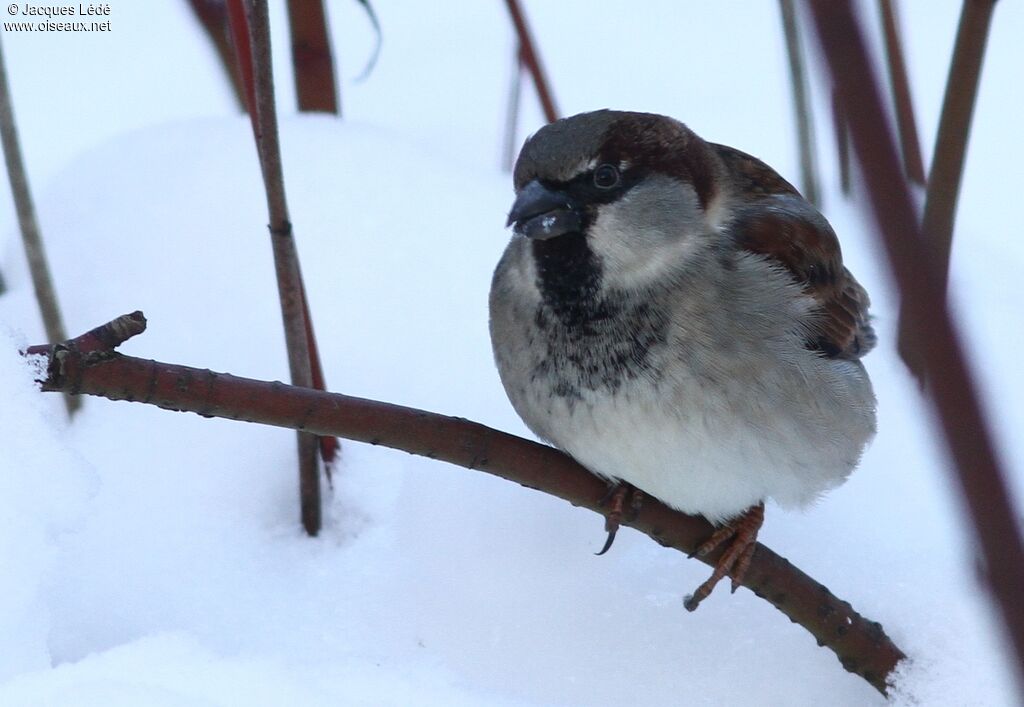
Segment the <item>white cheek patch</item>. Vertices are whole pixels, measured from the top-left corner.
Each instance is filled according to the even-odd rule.
[[[588,230],[588,241],[591,248],[601,261],[606,286],[618,289],[631,289],[645,286],[684,266],[701,247],[705,239],[701,238],[699,232],[684,233],[667,237],[663,231],[654,227],[638,228],[630,214],[628,197],[608,208],[602,208]]]

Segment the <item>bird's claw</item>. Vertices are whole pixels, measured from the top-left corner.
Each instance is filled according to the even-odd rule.
[[[608,506],[608,510],[605,516],[605,528],[608,536],[602,549],[595,554],[599,556],[604,554],[611,548],[623,518],[631,520],[637,516],[642,505],[643,493],[630,484],[623,482],[612,482],[605,494],[599,502],[599,506],[603,507]]]
[[[719,581],[727,575],[732,576],[731,589],[733,593],[741,586],[744,577],[751,563],[756,546],[757,535],[764,519],[764,505],[762,503],[752,507],[742,515],[728,524],[716,530],[709,539],[700,545],[690,556],[705,557],[725,542],[731,539],[730,543],[716,563],[710,577],[691,594],[684,598],[684,607],[689,611],[695,611],[701,602],[709,596]]]

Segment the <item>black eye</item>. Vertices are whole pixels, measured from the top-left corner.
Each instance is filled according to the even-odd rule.
[[[610,189],[618,185],[620,178],[619,170],[614,166],[610,164],[602,164],[594,171],[593,179],[595,186],[602,189]]]

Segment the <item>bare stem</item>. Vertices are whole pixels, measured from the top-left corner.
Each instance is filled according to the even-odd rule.
[[[789,63],[795,113],[797,125],[801,172],[801,183],[803,195],[808,201],[816,206],[820,206],[821,202],[814,141],[813,116],[808,96],[806,72],[793,0],[779,0]]]
[[[512,75],[510,79],[505,129],[504,152],[502,162],[503,169],[507,172],[511,172],[516,157],[518,122],[521,99],[521,91],[523,68],[522,51],[517,42],[512,63]]]
[[[843,94],[855,151],[861,164],[879,234],[901,294],[905,313],[919,325],[911,329],[928,371],[931,396],[956,473],[955,479],[965,500],[984,559],[986,577],[1017,656],[1019,686],[1024,697],[1024,558],[1024,547],[1006,485],[1006,475],[998,458],[973,378],[966,365],[960,336],[947,307],[940,272],[922,237],[909,186],[903,175],[898,152],[884,108],[883,95],[871,64],[859,21],[847,0],[811,0],[819,38],[834,83]]]
[[[995,2],[991,0],[965,0],[962,11],[941,114],[925,202],[922,230],[945,297],[948,279],[954,225],[966,153],[982,64]],[[898,347],[903,360],[920,381],[924,381],[926,375],[923,353],[916,348],[919,337],[910,330],[920,324],[911,317],[905,306],[901,309]]]
[[[242,15],[242,0],[229,0],[229,15],[245,83],[256,144],[261,166],[268,205],[269,225],[291,377],[293,385],[309,387],[314,384],[314,368],[323,377],[310,345],[315,339],[311,323],[286,199],[274,97],[268,12],[266,0],[246,0]],[[306,532],[316,536],[321,526],[320,481],[316,458],[317,440],[300,431],[298,442],[301,519]],[[247,59],[244,51],[247,47],[250,51]]]
[[[834,137],[836,144],[838,163],[840,175],[840,185],[842,193],[847,196],[851,195],[852,187],[849,142],[849,134],[845,108],[839,91],[833,88],[832,97],[832,106]]]
[[[925,182],[925,175],[906,67],[904,59],[897,20],[892,0],[879,0],[879,9],[882,20],[889,74],[895,108],[901,148],[906,175],[912,182],[923,186]]]
[[[231,42],[227,24],[227,11],[225,3],[221,0],[188,0],[193,12],[213,44],[235,97],[237,105],[242,110],[246,110],[246,102],[240,74]]]
[[[63,341],[67,337],[48,264],[20,147],[2,47],[0,47],[0,135],[8,174],[29,269],[47,338],[52,343]],[[80,407],[80,400],[65,395],[64,402],[70,416]]]
[[[165,409],[304,430],[318,435],[335,436],[388,447],[489,473],[599,513],[607,484],[560,451],[463,419],[365,399],[124,356],[111,351],[87,351],[76,341],[54,346],[32,347],[31,353],[49,353],[49,365],[41,386],[47,391],[67,391],[155,405]],[[857,674],[884,694],[888,676],[905,655],[893,644],[880,625],[858,614],[851,605],[760,543],[742,584],[807,630],[819,644],[832,650],[846,670]],[[703,518],[682,514],[648,496],[636,515],[622,521],[663,545],[689,555],[713,533],[713,527]],[[117,329],[137,328],[144,320],[138,312]],[[722,552],[720,548],[699,559],[713,567]]]
[[[542,65],[523,12],[517,0],[506,0],[506,4],[516,31],[523,61],[530,72],[536,90],[546,119],[550,123],[555,121],[560,117]]]
[[[318,111],[341,115],[337,92],[333,57],[328,36],[325,10],[323,0],[287,0],[290,29],[293,67],[299,111]]]

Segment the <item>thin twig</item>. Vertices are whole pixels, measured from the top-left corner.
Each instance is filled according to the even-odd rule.
[[[908,79],[900,38],[899,28],[892,0],[879,0],[879,11],[881,15],[890,82],[892,90],[903,161],[907,177],[913,182],[923,186],[925,182],[925,174]]]
[[[965,0],[963,7],[945,93],[926,196],[922,230],[945,296],[948,280],[954,224],[968,141],[986,44],[995,2],[991,0]],[[925,380],[923,354],[915,347],[919,337],[911,331],[918,324],[903,306],[900,316],[898,347],[903,360],[920,382]]]
[[[48,264],[20,147],[2,47],[0,47],[0,137],[28,266],[48,341],[55,343],[67,338],[58,302]],[[64,401],[69,416],[74,414],[80,406],[80,400],[65,395]]]
[[[246,107],[245,96],[234,50],[232,46],[227,24],[227,10],[224,0],[188,0],[195,16],[199,21],[213,45],[226,75],[239,108],[245,111]]]
[[[522,51],[517,42],[512,64],[512,75],[510,80],[505,129],[505,137],[502,164],[504,171],[511,172],[516,157],[517,143],[518,121],[521,100],[521,91],[523,68]]]
[[[833,89],[832,94],[832,106],[834,137],[836,144],[838,164],[840,176],[840,184],[841,192],[848,197],[852,191],[852,185],[848,127],[845,109],[842,102],[839,90]]]
[[[244,0],[225,0],[228,16],[228,25],[233,46],[235,50],[236,65],[243,89],[243,94],[245,106],[250,119],[254,135],[258,134],[259,130],[256,113],[254,107],[256,101],[254,72],[252,51],[249,32],[244,5]]]
[[[83,353],[74,341],[61,345],[32,347],[28,353],[49,355],[46,378],[40,381],[45,391],[61,390],[151,404],[170,410],[292,428],[384,446],[486,472],[599,513],[607,485],[567,455],[554,449],[467,420],[365,399],[124,356],[111,351]],[[850,605],[763,545],[758,545],[742,584],[811,633],[819,645],[832,649],[846,670],[859,675],[884,694],[888,677],[904,655],[878,624],[858,614]],[[676,512],[648,496],[636,515],[622,522],[644,533],[662,545],[690,555],[714,530],[705,519]],[[145,321],[138,312],[118,329],[136,328]],[[714,567],[722,549],[698,559]]]
[[[871,64],[859,22],[848,0],[811,0],[819,39],[834,82],[843,94],[855,150],[860,161],[881,239],[903,300],[904,310],[917,324],[911,331],[920,338],[915,345],[926,363],[932,397],[956,473],[955,478],[965,499],[984,560],[987,579],[1016,654],[1019,683],[1024,698],[1024,571],[1024,546],[1005,482],[1006,476],[996,452],[975,384],[965,362],[960,334],[951,318],[944,294],[939,269],[923,240],[910,189],[902,173],[898,150],[884,108],[883,95]]]
[[[549,123],[554,122],[559,118],[559,113],[555,105],[555,101],[526,21],[525,16],[517,0],[506,0],[506,4],[516,31],[523,61],[530,72],[536,90],[546,119]]]
[[[340,115],[340,104],[338,99],[333,57],[328,36],[325,10],[323,0],[288,0],[287,5],[290,28],[293,71],[299,110],[306,112],[324,112]]]
[[[779,0],[788,58],[798,136],[799,151],[801,168],[801,183],[803,196],[816,207],[821,205],[818,175],[817,171],[812,109],[809,103],[807,81],[794,4],[793,0]]]

